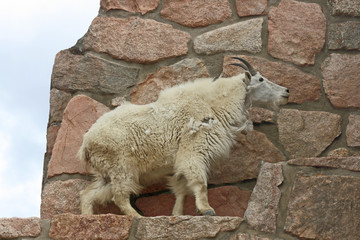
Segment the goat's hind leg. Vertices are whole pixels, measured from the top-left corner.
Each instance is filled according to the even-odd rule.
[[[113,196],[112,199],[114,202],[119,208],[122,213],[126,215],[131,215],[141,217],[141,215],[131,206],[130,197],[131,193],[138,194],[138,192],[140,192],[141,187],[135,179],[137,178],[131,177],[130,178],[131,173],[127,172],[125,177],[120,174],[123,171],[118,171],[116,177],[112,178],[111,181],[112,182],[111,187],[112,192]]]
[[[188,191],[186,186],[187,182],[184,176],[182,175],[179,176],[176,175],[172,176],[169,182],[169,185],[176,198],[176,200],[172,211],[172,215],[175,216],[183,215],[184,209],[184,204]]]
[[[98,178],[86,188],[80,192],[80,196],[81,204],[80,202],[81,212],[82,214],[91,215],[93,214],[93,207],[94,203],[98,203],[103,205],[112,200],[111,186],[102,178]]]

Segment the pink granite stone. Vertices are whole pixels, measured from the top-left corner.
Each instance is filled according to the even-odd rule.
[[[49,178],[58,175],[65,173],[70,174],[78,173],[83,174],[87,173],[85,166],[76,158],[77,153],[82,143],[83,136],[96,120],[105,113],[109,111],[109,108],[102,104],[84,95],[79,95],[70,100],[64,112],[64,118],[57,136],[52,155],[49,163],[47,175]]]
[[[314,65],[315,61],[315,55],[320,52],[323,47],[325,42],[326,26],[326,19],[319,4],[315,3],[308,3],[292,0],[282,0],[278,6],[271,7],[269,15],[268,26],[269,35],[268,42],[268,53],[274,57],[300,65]]]
[[[138,12],[142,14],[143,15],[154,10],[159,6],[160,0],[101,0],[100,4],[101,4],[102,9],[103,7],[106,11],[113,10],[122,10],[127,11],[132,13],[136,13]]]
[[[292,109],[281,109],[279,115],[278,122],[279,136],[280,142],[284,147],[286,151],[291,158],[306,157],[315,157],[320,155],[334,140],[337,137],[341,134],[341,116],[336,114],[320,111],[303,111]]]
[[[261,15],[265,15],[267,10],[267,8],[268,0],[235,0],[237,12],[240,17],[250,16]]]
[[[41,230],[40,223],[40,219],[35,217],[27,218],[19,218],[13,217],[15,218],[0,218],[0,239],[10,239],[28,237],[36,237],[40,235]]]
[[[187,54],[188,50],[187,44],[190,39],[190,34],[173,28],[171,25],[158,22],[151,19],[144,19],[137,17],[124,18],[102,17],[96,17],[93,21],[86,36],[83,38],[84,50],[90,50],[102,53],[106,53],[114,58],[137,63],[151,63],[160,61],[169,58]]]
[[[132,216],[122,216],[110,214],[102,215],[75,215],[67,213],[68,214],[63,214],[53,217],[51,221],[51,225],[49,235],[53,239],[61,240],[76,239],[110,239],[125,240],[129,237],[132,224],[134,217]]]
[[[349,117],[349,123],[348,123],[346,131],[347,141],[348,146],[355,147],[360,147],[360,115],[356,115],[352,114]]]
[[[229,18],[232,14],[228,0],[202,0],[182,1],[164,0],[163,8],[160,13],[162,17],[178,23],[185,26],[190,27],[201,27],[210,25],[220,23]]]
[[[274,233],[276,230],[277,216],[279,212],[278,207],[280,199],[281,192],[278,186],[283,182],[283,177],[282,168],[280,163],[264,163],[260,171],[257,183],[250,198],[245,214],[245,217],[249,225],[257,230],[265,232]]]
[[[323,76],[323,83],[325,92],[327,96],[333,105],[337,108],[352,108],[350,107],[360,108],[360,83],[359,79],[360,73],[360,54],[343,54],[333,53],[327,58],[326,58],[321,67]]]
[[[147,240],[163,239],[180,240],[189,240],[214,238],[221,232],[233,231],[238,228],[243,221],[243,219],[239,217],[196,216],[197,217],[187,216],[178,216],[174,217],[164,216],[148,218],[142,218],[138,219],[138,223],[137,230],[135,234],[136,239]]]
[[[359,223],[360,209],[359,192],[360,194],[360,178],[352,176],[341,176],[335,175],[329,176],[319,175],[307,176],[303,174],[298,174],[295,180],[294,186],[291,193],[287,209],[287,215],[284,230],[301,239],[338,239],[355,240],[359,239],[360,233]]]

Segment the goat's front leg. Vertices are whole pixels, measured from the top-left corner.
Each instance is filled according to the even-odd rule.
[[[197,209],[201,215],[205,215],[216,216],[216,214],[213,208],[209,205],[208,200],[208,195],[207,186],[206,182],[201,182],[194,180],[196,181],[191,181],[188,186],[190,189],[194,194],[195,198],[195,202]]]
[[[208,201],[207,188],[207,179],[206,166],[201,157],[191,156],[187,158],[185,154],[184,158],[180,159],[182,161],[177,162],[177,169],[176,169],[178,176],[183,175],[186,181],[186,185],[188,189],[192,192],[195,198],[195,202],[197,209],[201,215],[208,215],[215,216],[216,214],[213,208],[209,205]],[[175,208],[177,204],[175,204]]]

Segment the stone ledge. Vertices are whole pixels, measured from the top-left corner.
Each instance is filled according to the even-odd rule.
[[[135,236],[138,239],[146,240],[159,239],[196,239],[214,237],[221,232],[228,231],[232,231],[238,228],[243,221],[243,219],[239,217],[222,217],[200,216],[186,216],[170,217],[160,216],[162,217],[140,218]]]
[[[243,221],[241,217],[235,217],[185,216],[170,217],[166,216],[133,218],[133,216],[125,216],[109,214],[103,215],[95,215],[89,216],[85,215],[61,214],[52,218],[49,236],[54,239],[140,239],[144,240],[157,239],[194,239],[214,237],[221,232],[232,231],[238,228]],[[130,231],[133,227],[134,236],[130,236]]]
[[[48,220],[41,220],[37,218],[0,218],[0,238],[4,240],[18,238],[26,238],[36,237],[33,239],[55,239],[59,240],[64,239],[136,239],[146,240],[155,239],[194,239],[211,238],[215,237],[221,232],[227,232],[237,230],[243,221],[241,217],[197,216],[179,216],[175,217],[171,216],[145,217],[136,218],[131,216],[109,214],[93,215],[78,215],[67,213],[57,215]],[[40,225],[42,221],[46,222],[46,226]]]
[[[360,172],[360,157],[321,157],[319,158],[303,158],[293,159],[288,161],[288,164],[292,165],[303,166],[322,167],[337,168],[346,169],[348,170]]]
[[[41,230],[40,223],[40,219],[36,217],[31,217],[33,218],[0,218],[0,239],[10,239],[22,237],[36,237],[40,235]]]
[[[86,215],[62,214],[53,217],[51,221],[51,225],[49,235],[51,238],[59,240],[64,239],[128,239],[130,232],[131,227],[134,217],[132,216],[125,216],[109,214],[103,215],[94,215],[90,216]]]

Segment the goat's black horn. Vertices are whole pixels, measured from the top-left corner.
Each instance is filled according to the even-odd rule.
[[[252,76],[256,75],[257,71],[249,64],[251,63],[248,63],[245,59],[238,57],[233,57],[231,58],[239,60],[241,61],[245,64],[248,69],[248,70]]]
[[[241,67],[247,71],[249,71],[247,67],[245,65],[236,63],[233,63],[229,65],[237,66]]]

